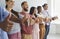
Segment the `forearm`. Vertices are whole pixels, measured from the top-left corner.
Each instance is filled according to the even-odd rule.
[[[17,16],[13,15],[12,15],[10,20],[14,22],[19,23],[20,21],[20,20]]]

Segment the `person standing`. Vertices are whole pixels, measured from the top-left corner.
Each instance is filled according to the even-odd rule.
[[[45,34],[45,25],[44,18],[45,20],[43,13],[42,12],[42,8],[43,7],[39,6],[38,5],[37,10],[38,11],[37,16],[38,16],[40,20],[39,27],[40,30],[39,35],[40,38],[38,39],[43,39]]]
[[[39,20],[36,15],[36,7],[31,7],[30,12],[30,16],[31,14],[32,18],[35,22],[33,25],[33,34],[32,32],[33,39],[39,39]]]
[[[24,0],[21,4],[22,10],[20,13],[19,18],[23,19],[22,20],[20,24],[21,24],[21,29],[22,39],[32,39],[32,30],[33,28],[31,24],[30,26],[30,16],[28,12],[28,3],[25,1]]]
[[[53,19],[54,20],[58,18],[57,16],[55,17],[51,17],[49,13],[48,12],[48,4],[45,3],[43,6],[44,11],[43,9],[42,14],[43,12],[45,19],[46,17],[45,22],[45,27],[46,31],[45,34],[44,39],[47,39],[48,34],[49,34],[50,27],[50,23]]]
[[[9,39],[21,39],[21,33],[20,28],[18,15],[14,14],[16,11],[14,11],[12,10],[14,5],[14,2],[16,1],[12,0],[6,0],[6,10],[11,13],[9,14],[12,14],[12,16],[14,15],[16,18],[16,20],[14,17],[10,17],[12,18],[10,19],[15,22],[13,22],[13,26],[11,30],[11,31],[8,32],[8,35]],[[11,19],[13,18],[15,19]],[[18,14],[19,13],[17,13],[17,14]]]
[[[8,39],[8,37],[7,32],[10,31],[13,25],[13,22],[11,20],[10,22],[11,14],[9,14],[9,12],[4,8],[0,7],[0,39]]]

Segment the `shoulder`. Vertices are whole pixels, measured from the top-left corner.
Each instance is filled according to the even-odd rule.
[[[9,14],[9,11],[4,8],[5,7],[0,7],[0,14],[4,15],[5,16]]]

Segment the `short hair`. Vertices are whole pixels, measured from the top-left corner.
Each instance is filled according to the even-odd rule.
[[[5,0],[7,2],[10,0]]]
[[[37,9],[41,8],[41,6],[37,6]]]
[[[41,6],[44,7],[49,4],[45,3],[45,4]]]
[[[23,3],[27,3],[27,1],[23,1],[21,4],[21,6],[25,4]]]

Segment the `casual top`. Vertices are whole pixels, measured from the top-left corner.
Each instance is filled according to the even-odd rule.
[[[42,12],[45,18],[47,18],[45,17],[51,18],[51,17],[48,12],[48,10],[43,10]],[[50,21],[46,23],[45,21],[46,26],[47,25],[50,25]]]
[[[40,17],[45,18],[45,16],[41,13],[38,14],[37,12],[37,17]],[[45,24],[44,20],[42,20],[42,23]]]
[[[7,33],[9,34],[13,34],[19,32],[20,32],[21,29],[19,23],[12,22],[14,23],[12,28],[10,32]]]
[[[43,14],[41,13],[38,14],[37,12],[37,17],[40,17],[45,18]]]
[[[35,23],[33,26],[33,32],[35,32],[35,33],[40,31],[39,27],[39,23]],[[33,16],[31,17],[35,18],[37,17]],[[36,13],[36,15],[37,15],[37,14]]]
[[[7,33],[9,34],[13,34],[19,32],[20,32],[21,28],[19,23],[13,22],[14,23],[12,28],[10,32]],[[11,13],[14,15],[16,14]]]
[[[22,34],[32,34],[32,29],[33,29],[32,25],[29,25],[29,26],[21,24],[21,30]],[[30,19],[30,15],[28,13],[22,12],[20,12],[20,16],[19,17],[21,18],[25,16],[27,14],[27,18],[28,16]]]
[[[4,21],[4,20],[9,14],[9,12],[4,8],[0,7],[0,22]],[[8,37],[7,32],[3,31],[0,27],[0,39],[8,39]]]

